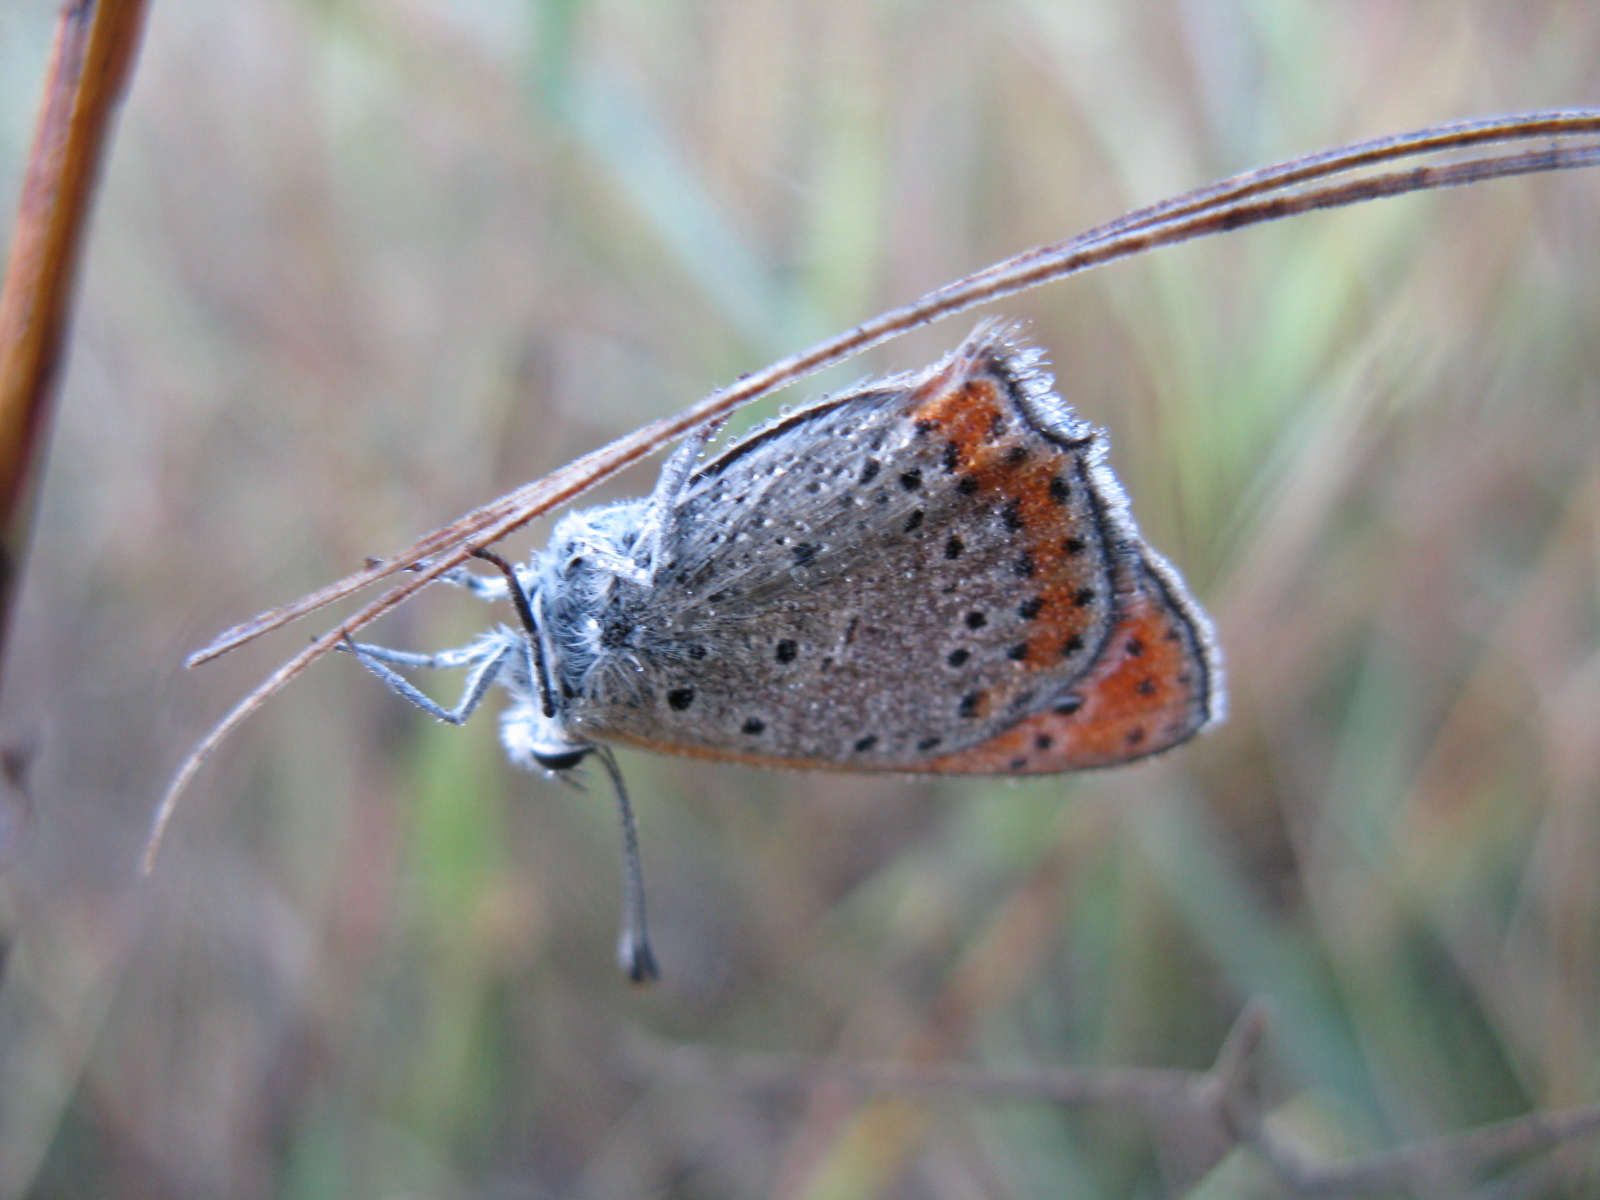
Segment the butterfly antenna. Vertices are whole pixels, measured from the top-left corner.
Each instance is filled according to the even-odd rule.
[[[505,575],[509,586],[509,594],[529,642],[539,688],[542,714],[547,718],[554,717],[556,709],[541,637],[529,600],[511,564],[500,555],[483,547],[472,550],[472,555],[493,565]]]
[[[643,874],[635,819],[619,766],[608,746],[595,746],[594,752],[604,765],[612,780],[618,800],[623,837],[624,872],[622,914],[617,950],[617,962],[630,981],[643,984],[659,979],[659,970],[648,938]]]

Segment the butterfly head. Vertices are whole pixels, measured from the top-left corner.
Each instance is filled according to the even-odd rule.
[[[518,699],[503,713],[501,725],[502,744],[514,764],[525,769],[540,769],[552,773],[560,773],[576,767],[594,748],[592,744],[572,736],[559,706],[554,716],[546,716],[536,696],[529,695]]]

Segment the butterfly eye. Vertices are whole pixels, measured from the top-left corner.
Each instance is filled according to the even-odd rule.
[[[532,757],[543,769],[556,772],[568,770],[577,766],[590,751],[589,747],[559,753],[547,754],[533,753]]]

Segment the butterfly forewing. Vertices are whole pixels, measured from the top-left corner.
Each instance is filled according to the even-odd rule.
[[[744,440],[702,469],[676,501],[649,588],[618,582],[600,622],[615,633],[589,673],[570,715],[585,735],[709,757],[859,770],[915,769],[989,741],[1028,717],[1086,673],[1099,656],[1117,616],[1111,565],[1125,545],[1128,528],[1100,483],[1095,436],[1053,395],[1030,350],[1018,350],[993,330],[982,330],[934,369],[822,402]]]

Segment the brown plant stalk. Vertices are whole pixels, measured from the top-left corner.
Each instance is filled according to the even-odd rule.
[[[147,0],[68,0],[59,16],[39,117],[27,167],[0,300],[0,651],[31,529],[31,500],[61,367],[73,293],[95,185],[110,139],[115,111],[130,78],[144,23]]]

